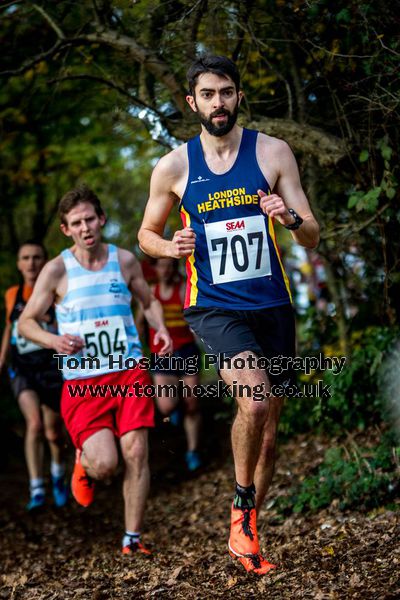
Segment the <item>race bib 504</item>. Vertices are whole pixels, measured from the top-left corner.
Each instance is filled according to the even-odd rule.
[[[123,355],[127,352],[128,344],[124,323],[122,317],[118,316],[111,316],[98,319],[88,320],[81,324],[79,329],[79,333],[85,343],[82,353],[83,357],[95,358],[99,358],[101,367],[108,365],[108,355]]]

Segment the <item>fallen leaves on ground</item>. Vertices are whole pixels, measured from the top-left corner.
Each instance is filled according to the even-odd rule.
[[[171,598],[176,599],[198,598],[249,599],[253,598],[341,600],[345,598],[385,600],[400,597],[399,567],[400,561],[398,511],[381,508],[367,514],[355,511],[340,512],[336,504],[314,515],[293,514],[284,519],[274,508],[273,499],[283,494],[295,477],[299,479],[321,461],[330,441],[301,435],[281,448],[275,478],[266,503],[259,517],[259,529],[263,554],[279,568],[261,578],[247,574],[239,564],[231,562],[227,550],[229,513],[233,487],[233,468],[227,441],[219,454],[198,476],[185,479],[181,474],[181,459],[177,448],[166,454],[165,443],[155,440],[153,447],[153,471],[152,490],[147,509],[143,539],[155,552],[150,560],[141,556],[126,557],[120,553],[123,508],[120,475],[109,487],[99,485],[94,504],[88,509],[82,509],[72,502],[67,508],[58,511],[51,507],[36,516],[26,514],[23,504],[26,478],[22,465],[2,475],[0,483],[4,493],[0,510],[1,541],[0,556],[0,598],[24,600],[113,599]],[[157,467],[158,452],[170,462]],[[228,429],[223,434],[229,439]]]

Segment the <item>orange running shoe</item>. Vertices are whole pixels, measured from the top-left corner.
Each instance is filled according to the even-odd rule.
[[[235,508],[232,503],[231,516],[231,526],[229,542],[229,549],[235,556],[249,556],[258,555],[259,551],[259,544],[256,525],[256,512],[255,508]]]
[[[71,481],[71,487],[72,493],[77,503],[84,507],[88,507],[93,502],[94,498],[95,483],[93,479],[88,476],[81,463],[81,451],[77,449],[76,452],[75,464]]]
[[[139,553],[144,555],[146,556],[150,556],[152,555],[151,551],[145,548],[141,542],[131,542],[131,543],[127,545],[122,548],[122,553],[125,555],[131,555]]]
[[[230,551],[229,552],[230,556],[234,559],[239,561],[245,568],[246,572],[253,573],[257,575],[264,575],[270,571],[276,568],[276,565],[270,563],[265,559],[263,558],[261,554],[257,554],[250,556],[243,557],[237,556]]]

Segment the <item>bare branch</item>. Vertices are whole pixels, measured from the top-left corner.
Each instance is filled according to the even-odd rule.
[[[381,35],[377,35],[377,39],[378,39],[383,49],[394,55],[398,57],[400,56],[400,53],[399,53],[385,45],[382,40],[382,36]]]
[[[87,74],[79,74],[75,75],[68,75],[55,78],[48,80],[48,84],[52,84],[70,80],[89,80],[98,82],[103,84],[113,89],[122,95],[128,98],[131,102],[149,110],[160,118],[164,118],[162,114],[158,110],[126,91],[124,88],[110,80],[100,77]]]
[[[275,68],[271,63],[266,57],[265,53],[260,51],[260,57],[270,70],[276,74],[277,78],[283,82],[285,86],[288,100],[288,118],[291,119],[293,118],[293,101],[291,89],[289,83],[285,77],[278,71]],[[249,34],[253,42],[260,48],[268,49],[268,45],[266,44],[256,36],[250,24],[247,24],[247,27],[238,22],[237,26]]]
[[[183,14],[180,20],[180,22],[184,21],[190,14],[193,11],[201,4],[203,0],[197,0],[194,4],[187,12]]]
[[[370,59],[376,57],[378,53],[370,55],[345,54],[343,54],[336,52],[331,51],[326,48],[315,43],[308,39],[304,40],[312,47],[317,49],[322,50],[327,54],[333,57],[344,58]]]
[[[396,110],[397,106],[398,105],[400,100],[396,99],[397,104],[393,107],[390,107],[385,105],[381,102],[370,97],[368,97],[361,95],[351,95],[350,94],[349,99],[358,100],[362,100],[366,102],[367,104],[374,105],[376,108],[370,110],[379,110],[383,112],[384,113],[389,114]]]
[[[122,52],[129,53],[132,58],[139,63],[143,64],[147,70],[155,76],[155,78],[162,82],[170,92],[177,106],[182,112],[186,112],[185,91],[176,79],[169,65],[159,58],[155,52],[138,44],[134,39],[128,36],[120,34],[113,30],[107,30],[70,39],[65,38],[59,39],[55,45],[49,50],[36,56],[36,57],[18,69],[3,71],[0,76],[9,76],[22,74],[39,62],[53,55],[59,50],[64,47],[86,43],[110,46]]]
[[[177,81],[169,65],[167,64],[152,51],[139,45],[134,39],[128,36],[120,34],[113,30],[108,30],[82,36],[68,41],[75,44],[85,42],[101,44],[110,46],[122,52],[128,52],[134,60],[144,65],[148,71],[152,74],[168,88],[178,107],[182,112],[186,112],[185,92],[181,85]]]
[[[24,0],[13,0],[13,1],[6,3],[8,4],[3,4],[0,8],[1,10],[6,9],[17,4],[19,4]]]
[[[21,75],[26,72],[37,64],[46,59],[49,58],[55,54],[63,47],[63,43],[59,39],[54,45],[54,46],[47,51],[37,55],[31,60],[25,63],[20,67],[16,69],[12,69],[0,72],[0,77],[9,77]]]
[[[366,28],[371,27],[371,29],[375,35],[380,44],[383,49],[395,55],[396,56],[400,56],[400,54],[394,50],[388,47],[383,43],[382,39],[384,36],[384,34],[378,34],[375,28],[371,25],[370,24],[365,15],[366,14],[362,14],[362,17]]]
[[[380,217],[380,215],[390,207],[390,203],[385,203],[376,213],[366,220],[358,225],[354,225],[354,223],[350,223],[342,224],[326,232],[327,233],[322,232],[321,237],[322,239],[337,238],[338,235],[345,236],[352,235],[361,231],[367,227],[376,220]]]
[[[263,117],[254,120],[250,123],[246,124],[246,127],[257,129],[270,135],[285,139],[290,145],[295,152],[300,152],[307,156],[313,156],[321,166],[326,166],[335,164],[346,155],[346,145],[344,140],[328,133],[318,128],[313,127],[308,124],[301,124],[289,119],[270,119]]]
[[[32,3],[32,7],[42,15],[44,19],[48,22],[51,27],[56,33],[59,39],[63,40],[65,37],[64,33],[62,31],[46,11],[40,6],[34,3]]]

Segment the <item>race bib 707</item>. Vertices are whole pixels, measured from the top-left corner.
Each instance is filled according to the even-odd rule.
[[[260,215],[204,224],[211,267],[213,283],[217,284],[256,278],[271,275],[270,255],[264,217]]]

